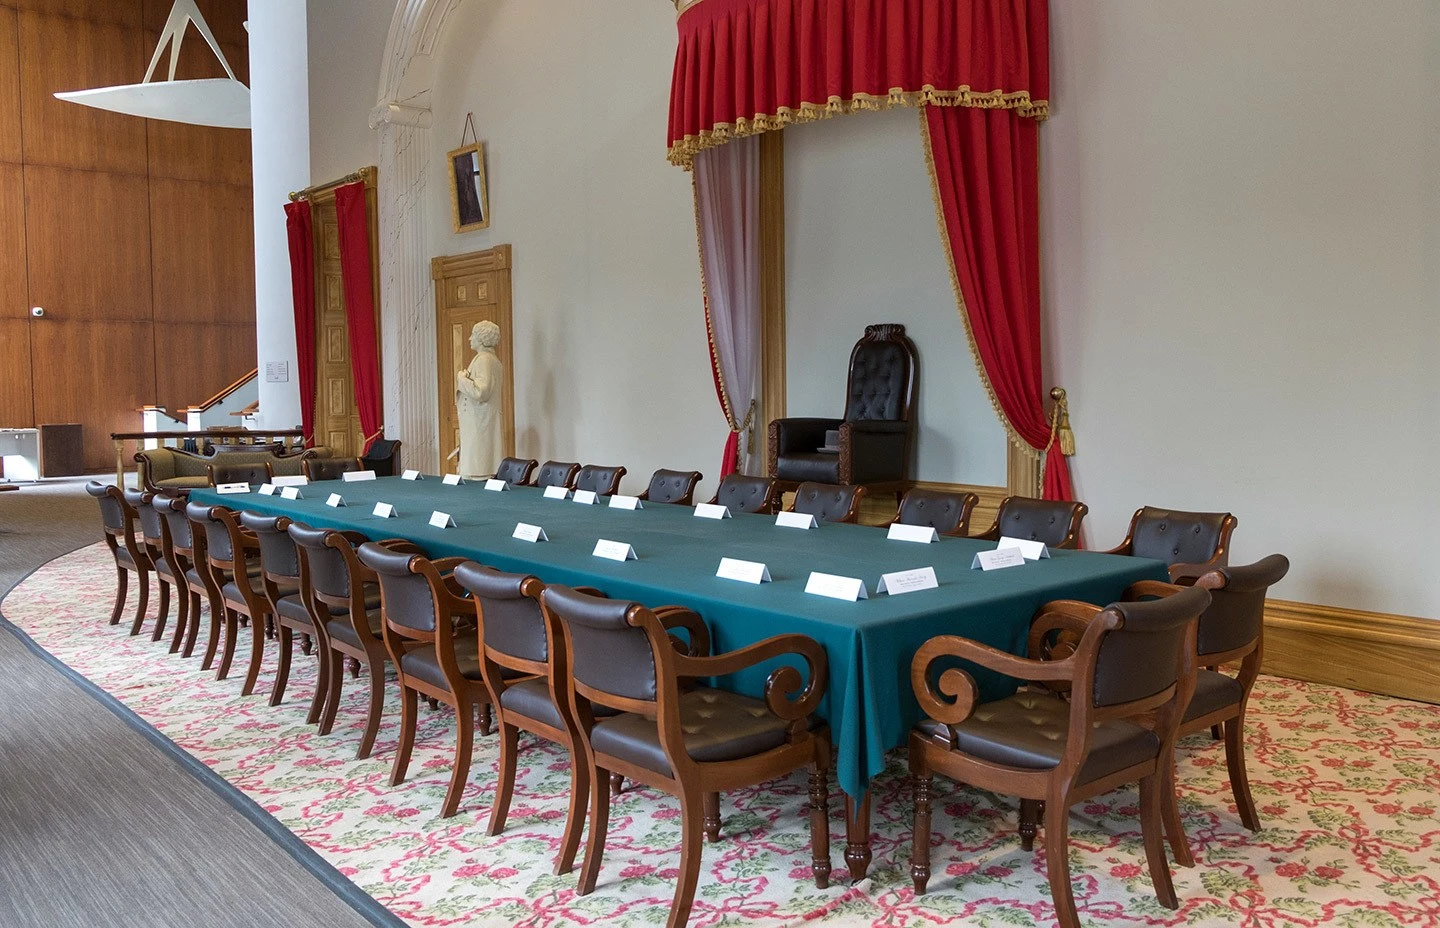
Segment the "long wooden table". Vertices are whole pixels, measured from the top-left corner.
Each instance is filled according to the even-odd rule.
[[[611,596],[655,605],[678,604],[695,610],[709,625],[717,654],[787,631],[810,635],[826,648],[830,666],[829,688],[818,712],[830,725],[837,751],[836,777],[847,798],[847,863],[858,880],[870,864],[868,791],[870,780],[884,769],[886,752],[902,745],[921,715],[910,685],[910,661],[921,643],[938,634],[959,634],[1013,653],[1024,653],[1031,617],[1043,603],[1061,597],[1108,604],[1135,580],[1167,578],[1162,561],[1058,550],[1048,559],[990,573],[970,569],[975,553],[995,543],[949,537],[928,545],[887,540],[884,529],[827,523],[809,531],[776,527],[774,517],[743,514],[721,521],[696,518],[690,508],[654,503],[636,512],[544,498],[534,487],[492,493],[476,483],[449,487],[433,476],[417,481],[392,478],[350,483],[331,481],[309,485],[299,501],[257,494],[220,495],[211,490],[193,490],[190,500],[289,517],[314,526],[355,530],[373,539],[400,537],[414,541],[435,557],[461,555],[502,570],[533,573],[549,583],[595,586]],[[845,603],[803,592],[811,570],[864,579],[872,598]],[[874,594],[880,574],[933,565],[940,587],[899,596]],[[768,564],[773,582],[755,585],[715,577],[721,556]],[[774,663],[724,679],[722,685],[757,697]],[[985,699],[1001,698],[1016,689],[1013,679],[971,668]],[[620,563],[591,555],[598,538],[625,542],[634,547],[639,559]],[[541,525],[550,540],[533,544],[510,537],[518,521]],[[457,526],[441,529],[427,524],[434,510],[451,514]],[[376,502],[392,503],[400,515],[384,519],[371,514]],[[342,494],[344,508],[326,506],[330,493]]]

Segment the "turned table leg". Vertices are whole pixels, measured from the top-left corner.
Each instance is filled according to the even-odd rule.
[[[871,814],[869,794],[867,790],[858,799],[847,794],[845,802],[846,818],[846,843],[845,858],[853,883],[865,878],[872,859],[871,842]]]

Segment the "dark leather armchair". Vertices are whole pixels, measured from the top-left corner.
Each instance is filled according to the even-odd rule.
[[[704,476],[698,471],[677,471],[660,469],[655,471],[646,490],[639,496],[642,500],[681,505],[692,505],[695,487]]]
[[[940,535],[967,536],[970,517],[979,500],[977,495],[969,492],[959,493],[913,488],[906,492],[891,523],[933,527]]]
[[[531,474],[538,465],[538,461],[534,459],[522,459],[514,457],[505,457],[498,465],[495,474],[496,479],[504,480],[508,484],[512,486],[521,486],[527,483]]]
[[[902,491],[912,483],[911,466],[915,422],[913,412],[918,363],[915,347],[900,324],[869,325],[852,352],[847,383],[847,396],[843,419],[789,418],[771,421],[769,428],[769,470],[784,492],[805,481],[864,486],[873,491]],[[826,432],[838,432],[838,443],[828,447]]]
[[[593,491],[599,496],[610,496],[618,493],[620,482],[628,470],[623,466],[610,466],[586,464],[576,473],[573,482],[573,489],[580,491]]]
[[[777,494],[775,479],[767,477],[750,476],[739,474],[730,474],[722,479],[714,497],[710,500],[711,504],[727,506],[732,512],[763,513],[774,512]]]
[[[551,486],[571,487],[580,468],[579,463],[552,461],[542,464],[535,473],[533,486],[543,488]]]
[[[985,532],[972,537],[982,540],[998,541],[1002,536],[1042,542],[1049,548],[1066,549],[1078,549],[1080,527],[1089,508],[1085,504],[1073,501],[1054,501],[1012,496],[1003,500],[997,512],[996,522]]]
[[[931,831],[931,775],[935,772],[980,789],[1021,797],[1022,844],[1028,849],[1034,837],[1023,830],[1043,802],[1047,873],[1059,926],[1080,928],[1069,875],[1068,827],[1071,804],[1138,780],[1144,847],[1157,898],[1166,908],[1178,908],[1164,845],[1167,834],[1179,860],[1185,842],[1173,791],[1165,795],[1181,715],[1192,694],[1196,621],[1211,601],[1206,590],[1169,588],[1171,594],[1157,601],[1116,603],[1104,608],[1073,601],[1052,602],[1043,607],[1031,630],[1027,659],[957,636],[937,636],[921,646],[912,663],[912,687],[926,718],[911,733],[908,753],[916,790],[911,875],[917,895],[925,893],[930,875]],[[956,657],[1002,674],[1044,685],[978,706],[974,678],[960,668],[940,669]],[[1041,660],[1045,639],[1052,631],[1081,636],[1075,651],[1061,660]],[[1045,688],[1063,685],[1071,687],[1071,700]]]
[[[1135,512],[1124,540],[1120,545],[1106,553],[1157,559],[1169,564],[1172,579],[1182,574],[1197,578],[1208,567],[1228,564],[1230,537],[1239,520],[1229,513],[1189,512],[1145,506]]]
[[[373,442],[368,452],[360,459],[365,469],[372,470],[379,476],[395,476],[401,472],[401,441],[381,438]]]
[[[863,486],[843,486],[806,482],[797,488],[788,511],[812,515],[820,522],[857,523],[860,503],[866,492]]]
[[[351,472],[359,472],[362,468],[361,461],[357,458],[314,458],[305,460],[302,464],[305,476],[311,481],[340,480],[343,474]]]
[[[131,635],[138,634],[148,609],[149,579],[152,564],[146,551],[136,540],[136,512],[128,502],[120,488],[92,481],[86,484],[86,492],[97,500],[102,518],[104,539],[113,557],[117,573],[117,596],[110,620],[111,625],[119,624],[127,597],[128,573],[133,572],[137,574],[138,600],[136,616],[132,624]]]
[[[188,658],[193,654],[199,627],[202,597],[209,601],[210,591],[203,534],[196,534],[194,525],[188,517],[186,497],[178,496],[157,496],[153,503],[168,526],[169,553],[181,580],[178,591],[182,599],[171,648],[172,653],[178,649],[183,638],[182,657]]]

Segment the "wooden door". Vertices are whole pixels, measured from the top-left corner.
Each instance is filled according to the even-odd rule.
[[[317,355],[315,427],[316,443],[327,447],[336,457],[356,457],[362,449],[358,411],[355,403],[340,263],[335,205],[333,197],[326,201],[312,203],[317,255],[316,346]]]
[[[480,321],[492,321],[500,327],[501,340],[496,350],[504,369],[505,381],[502,408],[503,447],[505,455],[515,455],[513,344],[511,305],[511,245],[501,245],[487,250],[462,255],[438,257],[432,260],[432,277],[435,281],[438,391],[440,419],[439,447],[441,472],[454,472],[458,463],[453,456],[459,448],[459,426],[455,400],[455,378],[458,371],[467,367],[476,354],[469,344],[471,328]]]

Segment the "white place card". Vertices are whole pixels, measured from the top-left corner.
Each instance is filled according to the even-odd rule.
[[[592,554],[594,556],[623,562],[624,561],[638,559],[633,547],[629,543],[598,539]]]
[[[267,483],[260,486],[258,491],[260,495],[272,496],[276,493],[277,489],[275,485]]]
[[[809,576],[805,590],[806,594],[813,594],[851,602],[869,598],[863,579],[813,572]]]
[[[771,576],[765,563],[729,558],[722,558],[716,573],[716,577],[726,579],[736,580],[753,584],[759,584],[765,582],[771,582]]]
[[[366,470],[362,471],[354,471],[342,473],[342,481],[347,482],[353,482],[372,481],[377,479],[376,471],[371,470]]]
[[[283,499],[290,500],[297,500],[303,498],[300,487],[296,486],[287,486],[282,488],[280,494]]]
[[[347,505],[341,495],[337,493],[331,493],[328,498],[325,505],[332,508],[346,507]]]
[[[702,503],[696,505],[694,513],[695,517],[720,520],[733,518],[727,506],[716,504]]]
[[[876,594],[884,593],[894,596],[924,590],[938,588],[938,581],[933,567],[923,568],[883,574],[876,590]]]
[[[924,526],[908,525],[900,523],[895,523],[890,526],[887,539],[907,542],[924,543],[933,543],[939,540],[938,531],[932,526]]]
[[[564,500],[569,497],[569,490],[562,486],[553,485],[545,487],[543,495],[544,499],[553,499]]]
[[[417,470],[413,469],[407,469],[402,472],[402,479],[410,481],[420,480],[423,479],[423,475]]]
[[[277,487],[298,486],[305,486],[309,485],[309,478],[303,475],[276,475],[272,480],[273,485]]]
[[[595,491],[587,490],[580,490],[576,489],[573,498],[576,503],[587,505],[594,505],[599,497]]]
[[[819,526],[815,516],[811,514],[785,511],[777,514],[775,525],[780,527],[804,529],[808,530]]]
[[[515,531],[511,534],[513,538],[528,542],[549,541],[542,527],[537,525],[520,522],[516,526]]]
[[[429,526],[437,528],[442,528],[455,527],[456,523],[450,514],[439,511],[433,511],[429,521]]]
[[[486,479],[483,490],[495,492],[504,492],[510,489],[509,485],[505,480],[496,478]]]
[[[981,569],[985,571],[1021,566],[1026,562],[1020,549],[1012,547],[980,552],[975,555],[971,569]]]
[[[1032,560],[1047,559],[1051,557],[1047,547],[1043,542],[1002,536],[996,548],[1019,548],[1025,560]]]
[[[377,502],[372,511],[372,515],[382,518],[395,518],[399,515],[395,508],[392,504],[381,502]]]
[[[613,508],[625,510],[640,510],[644,508],[641,500],[638,497],[615,494],[609,498],[609,508]]]
[[[225,495],[236,494],[244,494],[252,492],[250,483],[238,482],[236,483],[230,483],[220,484],[215,487],[217,494]]]
[[[448,486],[460,486],[463,482],[463,478],[458,474],[448,474],[443,476],[442,480],[442,484]]]

